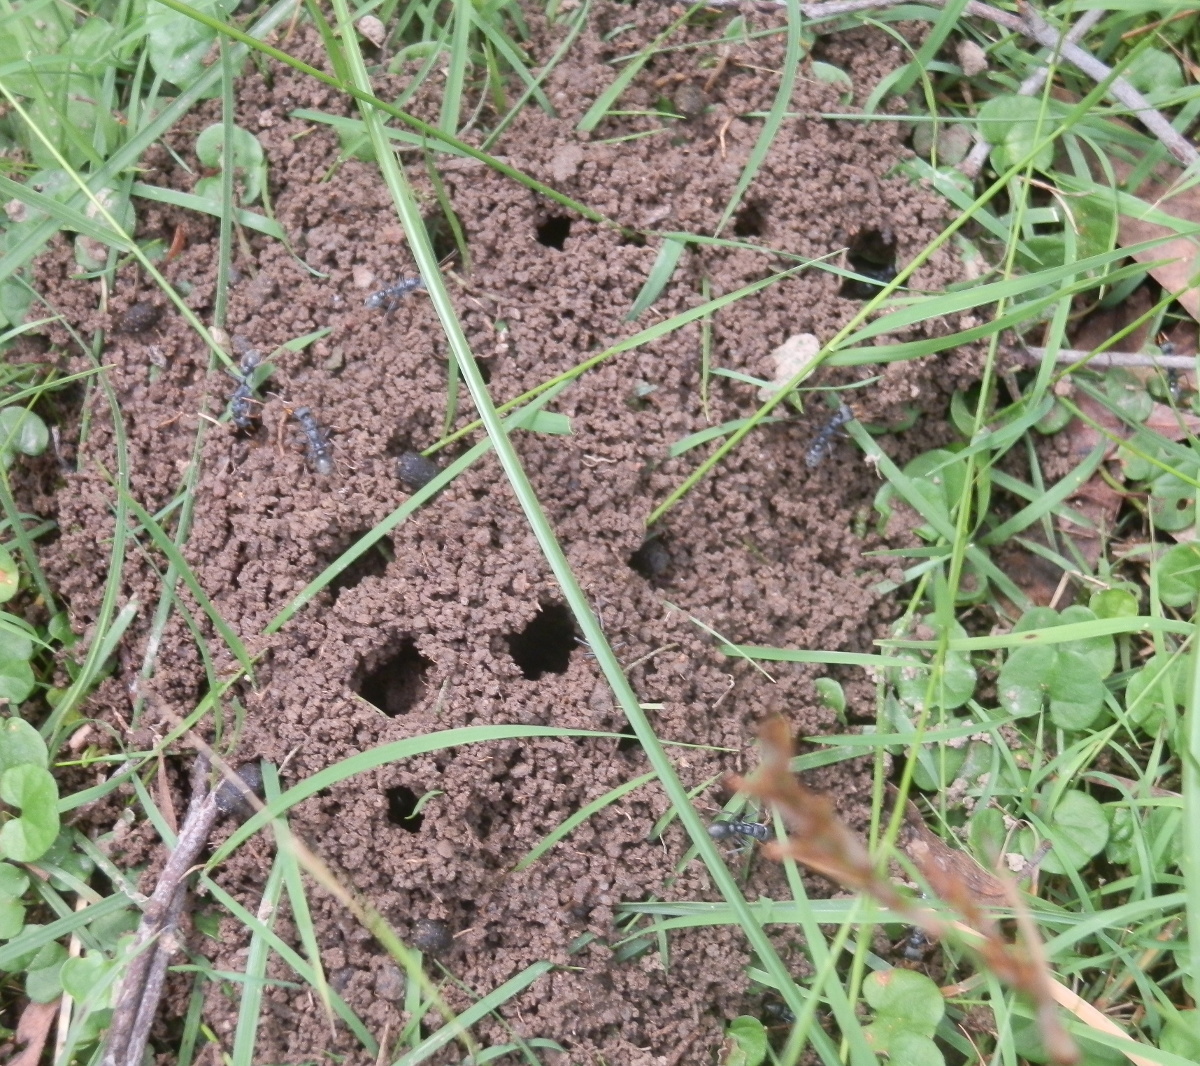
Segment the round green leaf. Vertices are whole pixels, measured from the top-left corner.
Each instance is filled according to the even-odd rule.
[[[1153,408],[1153,399],[1149,394],[1145,384],[1123,368],[1113,368],[1105,376],[1105,391],[1114,409],[1134,421],[1143,422],[1148,418]]]
[[[1153,47],[1136,51],[1131,61],[1125,70],[1125,77],[1138,89],[1150,97],[1169,95],[1184,84],[1183,73],[1179,63],[1169,52]]]
[[[1139,598],[1134,592],[1124,588],[1112,588],[1095,593],[1090,597],[1088,606],[1094,613],[1096,617],[1106,619],[1137,616],[1139,609]]]
[[[98,954],[90,953],[85,956],[70,958],[63,963],[60,976],[63,990],[80,1002],[88,1000],[96,991],[98,986],[108,972],[114,967],[115,963]]]
[[[62,993],[61,974],[62,967],[67,958],[67,952],[60,944],[52,943],[39,951],[31,964],[26,977],[25,988],[26,994],[34,1003],[50,1003]]]
[[[9,901],[0,901],[0,940],[7,940],[19,935],[24,926],[25,906],[20,902],[12,900]]]
[[[894,1035],[890,1043],[888,1058],[889,1066],[944,1066],[945,1060],[939,1048],[928,1036],[908,1031],[901,1030]]]
[[[51,617],[47,625],[47,632],[50,638],[57,641],[67,647],[73,646],[78,639],[71,626],[69,612],[61,611]]]
[[[20,862],[31,862],[37,860],[49,849],[59,831],[58,792],[54,779],[49,772],[41,767],[29,764],[23,764],[5,770],[0,776],[0,800],[21,810],[21,815],[6,822],[0,830],[0,854]]]
[[[10,704],[19,704],[28,699],[35,686],[35,678],[28,661],[24,660],[0,657],[0,698],[7,699]]]
[[[1073,417],[1073,413],[1060,401],[1056,399],[1047,413],[1034,424],[1034,428],[1039,432],[1045,435],[1052,435],[1062,430],[1069,424]]]
[[[1159,596],[1164,604],[1175,607],[1185,606],[1194,600],[1200,590],[1200,546],[1194,542],[1176,544],[1160,558],[1155,569],[1158,585]]]
[[[1102,679],[1110,675],[1116,664],[1116,648],[1113,636],[1104,634],[1067,643],[1058,647],[1079,651],[1091,663],[1098,676]],[[1074,605],[1064,609],[1059,616],[1058,622],[1065,625],[1092,622],[1097,620],[1096,614],[1089,608],[1082,605]]]
[[[846,701],[844,691],[840,683],[830,678],[817,678],[814,683],[819,698],[822,705],[833,710],[840,716],[844,714],[846,706]]]
[[[95,869],[95,862],[76,847],[70,830],[61,830],[51,846],[39,859],[39,864],[50,873],[50,883],[60,891],[73,891],[71,883],[58,875],[60,872],[80,881],[86,881]]]
[[[1035,145],[1054,130],[1056,124],[1050,114],[1044,112],[1043,104],[1039,98],[1007,94],[994,96],[980,107],[978,115],[978,126],[981,136],[993,145],[992,157],[996,170],[1004,170],[1015,163],[1020,162],[1032,151]],[[1032,161],[1035,168],[1045,170],[1053,164],[1054,145],[1048,144],[1041,148]]]
[[[1055,656],[1055,668],[1046,686],[1050,717],[1056,727],[1070,731],[1080,731],[1094,727],[1104,711],[1105,687],[1092,662],[1074,648],[1060,647]]]
[[[996,866],[1002,855],[1008,836],[1003,814],[999,809],[988,807],[977,811],[971,818],[968,827],[968,838],[972,851],[987,869]]]
[[[0,451],[12,453],[19,452],[32,456],[41,455],[49,445],[49,431],[44,422],[37,414],[20,406],[11,406],[0,409]]]
[[[936,983],[923,974],[913,971],[894,968],[870,973],[863,983],[863,995],[880,1020],[889,1016],[902,1022],[904,1028],[912,1032],[928,1035],[935,1031],[945,1012],[945,1002]]]
[[[1149,513],[1152,524],[1158,529],[1171,533],[1180,532],[1195,525],[1196,509],[1195,489],[1171,474],[1164,474],[1150,483]]]
[[[0,659],[27,660],[32,659],[35,644],[31,627],[21,619],[6,612],[0,612]]]
[[[19,585],[19,570],[15,561],[9,552],[0,546],[0,603],[9,601],[17,592]]]
[[[45,742],[34,727],[20,718],[12,718],[0,719],[0,774],[12,767],[25,764],[30,764],[44,768],[48,766],[48,752]],[[0,879],[0,891],[3,891],[3,883]]]
[[[150,4],[143,19],[149,43],[148,54],[152,67],[166,81],[182,89],[188,87],[206,71],[205,60],[217,32],[188,16],[176,12],[162,5]],[[230,0],[193,0],[192,7],[205,14],[221,19],[229,13],[236,4]]]
[[[1200,1010],[1193,1008],[1177,1011],[1164,1025],[1160,1039],[1160,1050],[1194,1061],[1200,1061]]]
[[[243,197],[246,202],[253,202],[262,195],[265,170],[265,157],[261,144],[248,130],[234,125],[232,140],[232,154],[235,173],[242,181]],[[196,155],[205,166],[223,170],[225,166],[224,137],[224,123],[216,123],[206,128],[196,140]],[[220,197],[220,190],[207,185],[202,194],[197,185],[197,193],[212,198]]]
[[[761,1021],[751,1016],[739,1016],[732,1021],[726,1031],[727,1041],[727,1055],[722,1061],[729,1066],[759,1066],[766,1060],[768,1044],[766,1031]]]
[[[1011,653],[999,671],[997,682],[997,697],[1000,707],[1007,713],[1017,717],[1028,717],[1039,713],[1043,710],[1044,698],[1043,681],[1052,674],[1056,656],[1052,646],[1039,645],[1017,649]]]
[[[29,887],[29,877],[17,867],[5,862],[0,862],[0,901],[9,901],[21,899]]]
[[[1187,690],[1186,664],[1184,658],[1163,653],[1153,655],[1128,681],[1125,696],[1127,713],[1132,723],[1151,735],[1157,732],[1161,723],[1172,718],[1177,708],[1183,705]]]
[[[1070,869],[1078,869],[1104,849],[1109,833],[1109,825],[1101,804],[1091,796],[1078,790],[1069,790],[1062,797],[1047,821],[1047,829],[1053,846],[1043,861],[1043,869],[1048,873],[1061,874]]]

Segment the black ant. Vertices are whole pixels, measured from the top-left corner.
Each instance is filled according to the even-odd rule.
[[[307,438],[310,458],[316,473],[325,476],[330,476],[335,472],[331,446],[326,433],[308,407],[294,409],[293,416],[299,423]]]
[[[822,428],[814,439],[806,454],[805,460],[808,468],[812,469],[818,466],[832,450],[834,438],[838,435],[842,427],[854,419],[855,415],[849,405],[842,403],[829,421]]]
[[[390,315],[405,296],[412,292],[425,287],[423,278],[419,275],[405,279],[366,296],[365,305],[368,309],[374,310],[386,306],[386,313]]]
[[[230,400],[231,421],[239,430],[248,431],[253,428],[252,407],[258,402],[253,397],[253,388],[252,379],[254,370],[259,366],[262,360],[261,353],[253,348],[244,353],[239,365],[240,374],[237,379],[239,383]]]

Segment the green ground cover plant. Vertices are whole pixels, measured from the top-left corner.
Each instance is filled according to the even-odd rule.
[[[921,893],[937,887],[896,850],[906,800],[921,794],[928,823],[989,870],[1011,854],[1025,860],[1038,891],[1023,898],[1056,987],[1062,1020],[1085,1062],[1191,1063],[1200,1058],[1195,986],[1200,955],[1188,932],[1200,915],[1200,799],[1195,612],[1200,583],[1196,504],[1200,475],[1195,367],[1181,384],[1164,370],[1164,336],[1192,334],[1197,263],[1164,247],[1197,231],[1153,183],[1178,157],[1177,144],[1132,117],[1116,81],[1134,87],[1179,135],[1197,118],[1196,14],[1175,4],[1051,5],[1053,42],[1090,15],[1081,43],[1108,73],[1079,72],[1061,48],[950,3],[823,13],[790,0],[775,106],[754,116],[759,138],[713,233],[640,231],[660,252],[628,319],[648,322],[638,333],[517,397],[493,398],[439,271],[439,256],[397,147],[422,150],[433,173],[446,158],[468,156],[585,218],[633,234],[635,226],[556,192],[501,158],[504,132],[521,108],[553,109],[540,84],[587,22],[589,4],[549,3],[564,44],[539,70],[525,52],[526,14],[516,2],[275,4],[245,15],[226,2],[92,0],[80,6],[45,0],[0,6],[0,190],[8,203],[0,235],[0,347],[59,313],[38,294],[31,265],[60,231],[71,236],[80,274],[107,280],[133,260],[188,320],[218,366],[240,373],[223,337],[231,252],[242,228],[287,242],[272,212],[262,145],[232,120],[237,78],[246,63],[274,60],[357,101],[358,118],[306,113],[338,129],[346,155],[376,161],[451,352],[445,436],[427,454],[470,437],[471,447],[331,563],[263,629],[277,633],[337,577],[486,453],[493,450],[580,631],[650,765],[627,789],[657,780],[722,902],[621,904],[629,959],[660,948],[675,929],[737,924],[755,957],[749,978],[781,1003],[782,1035],[760,1018],[730,1018],[724,1063],[877,1063],[1069,1061],[1038,1019],[1045,1005],[971,959],[971,936],[945,927],[943,987],[876,954],[873,930],[898,938],[907,922],[872,898],[810,900],[795,858],[784,853],[793,899],[749,901],[678,773],[671,746],[638,699],[529,481],[511,436],[569,433],[569,420],[547,408],[575,378],[804,269],[829,270],[868,288],[862,309],[748,417],[680,439],[673,454],[693,458],[693,470],[644,517],[651,530],[748,438],[791,410],[855,399],[821,384],[822,368],[881,366],[975,344],[983,355],[980,383],[948,412],[954,438],[898,467],[876,440],[885,429],[850,420],[845,430],[882,479],[871,524],[910,517],[915,546],[895,554],[904,575],[884,590],[901,605],[899,622],[870,654],[723,643],[727,656],[865,670],[877,681],[876,722],[818,738],[794,770],[869,755],[877,764],[870,856],[877,873],[898,861]],[[124,460],[120,403],[106,382],[100,335],[76,339],[96,368],[73,384],[11,362],[0,371],[0,698],[0,974],[7,1038],[35,1005],[58,1004],[61,1031],[44,1061],[103,1062],[105,1032],[140,947],[138,872],[113,867],[100,844],[70,827],[71,812],[127,783],[135,790],[128,818],[151,823],[169,848],[179,840],[152,785],[161,761],[191,729],[206,734],[217,757],[234,751],[238,724],[220,698],[256,668],[254,654],[225,621],[185,559],[204,425],[174,501],[153,513],[135,496]],[[425,752],[572,730],[484,724],[365,751],[285,789],[269,765],[259,809],[204,861],[197,880],[251,935],[244,974],[215,973],[199,955],[176,965],[195,979],[174,1058],[188,1066],[208,1041],[202,1010],[206,983],[243,988],[229,1062],[252,1063],[269,958],[276,953],[379,1062],[420,1063],[460,1041],[463,1062],[552,1061],[559,1033],[479,1048],[470,1030],[552,969],[538,962],[454,1017],[441,994],[451,980],[330,874],[288,830],[288,810],[338,781]],[[864,122],[902,119],[913,126],[915,154],[900,169],[941,193],[957,213],[938,239],[891,275],[779,253],[769,278],[666,319],[648,316],[689,246],[743,244],[727,230],[768,156],[800,76],[830,81],[863,108],[827,116]],[[48,524],[20,510],[9,471],[53,446],[44,411],[67,383],[99,393],[113,411],[120,461],[110,475],[116,526],[105,606],[83,650],[37,559]],[[194,624],[178,589],[186,586],[240,667],[221,677],[201,646],[210,691],[153,750],[103,754],[70,746],[134,616],[149,611],[158,634],[176,612]],[[408,974],[408,1029],[375,1034],[330,985],[306,897],[315,884],[343,901]],[[213,320],[201,321],[158,269],[170,249],[138,238],[138,201],[167,202],[221,219],[221,271]],[[223,119],[199,133],[194,150],[210,172],[187,197],[141,183],[136,164],[146,149],[206,99],[218,99]],[[809,54],[827,23],[880,25],[903,42],[911,59],[874,87]],[[578,125],[589,134],[620,110],[622,93],[683,25],[711,25],[713,60],[747,25],[695,4],[647,49],[612,60],[612,79]],[[260,830],[277,844],[259,914],[251,914],[210,878],[224,858]],[[997,560],[1014,548],[1051,560],[1079,592],[1072,606],[1045,606]],[[1073,359],[1076,328],[1089,311],[1120,309],[1138,288],[1156,293],[1148,308]],[[136,551],[161,563],[161,600],[117,607],[123,559]],[[271,34],[295,17],[319,28],[332,75],[290,56]],[[910,287],[920,265],[950,246],[978,273],[944,292]],[[806,940],[813,976],[798,982],[763,929],[785,923]],[[1092,442],[1069,472],[1049,479],[1038,447],[1058,433]],[[903,326],[967,314],[973,321],[929,340],[891,343]],[[421,70],[396,101],[376,97],[372,79],[416,59]],[[442,79],[438,122],[417,119],[405,106],[435,74]],[[1081,508],[1080,490],[1103,483],[1120,506],[1106,523]],[[386,60],[369,66],[360,44],[369,17],[385,32]],[[666,96],[646,136],[667,135],[688,105]],[[69,792],[70,770],[111,763],[106,784]],[[277,934],[273,914],[285,899],[298,928],[299,949]],[[454,430],[460,381],[480,418]],[[1174,168],[1171,192],[1194,192],[1195,167]],[[819,686],[830,707],[846,709],[840,682],[829,676]],[[929,27],[919,46],[900,36],[899,23],[918,18]],[[590,816],[588,808],[547,836],[546,851]],[[1092,355],[1136,355],[1137,375]],[[499,118],[474,139],[486,102]],[[1009,355],[1037,342],[1018,374]],[[889,767],[900,767],[894,802],[886,786]],[[1123,347],[1134,334],[1151,337],[1137,353]],[[252,381],[261,390],[272,370],[264,361]],[[736,375],[705,360],[705,377]]]

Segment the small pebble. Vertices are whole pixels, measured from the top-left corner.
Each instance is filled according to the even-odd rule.
[[[415,489],[421,489],[442,472],[440,468],[432,459],[426,457],[415,451],[408,451],[399,456],[397,463],[397,475],[400,480]]]
[[[223,815],[232,816],[243,822],[255,813],[255,808],[236,784],[228,780],[222,780],[216,791],[215,805]],[[235,771],[249,791],[261,798],[263,790],[263,779],[259,762],[251,762],[240,767]]]
[[[412,946],[423,952],[431,954],[437,954],[448,950],[453,944],[453,939],[448,926],[445,922],[431,919],[419,919],[414,924],[411,941]]]
[[[153,326],[160,319],[162,312],[162,307],[151,301],[139,301],[128,308],[119,318],[116,326],[117,332],[126,333],[139,333]]]
[[[407,982],[404,974],[393,963],[385,963],[376,975],[374,985],[375,994],[381,999],[391,1002],[399,1002],[403,1000],[406,992]]]

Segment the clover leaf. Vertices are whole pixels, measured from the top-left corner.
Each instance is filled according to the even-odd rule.
[[[264,152],[260,143],[248,130],[234,125],[232,133],[232,157],[235,174],[242,182],[242,201],[249,203],[261,198],[266,179],[266,168]],[[200,162],[206,167],[222,170],[226,167],[225,132],[223,123],[216,123],[204,129],[197,139],[195,149]],[[197,183],[196,194],[216,200],[220,195],[219,178],[210,178]]]
[[[12,718],[0,719],[0,774],[12,767],[25,764],[30,764],[44,768],[48,766],[48,752],[45,742],[34,727],[20,718]]]
[[[1174,607],[1185,606],[1194,600],[1200,591],[1200,547],[1194,542],[1186,542],[1175,545],[1158,560],[1156,571],[1159,596],[1164,604]]]
[[[8,863],[0,862],[0,939],[6,940],[19,935],[24,924],[25,907],[22,900],[29,886],[29,878],[23,871]]]
[[[42,455],[49,443],[49,431],[44,421],[34,412],[18,406],[10,406],[0,409],[0,459],[6,467],[11,466],[17,453],[33,456]]]
[[[1049,874],[1064,874],[1070,869],[1079,869],[1104,849],[1109,837],[1109,824],[1101,804],[1091,796],[1078,790],[1068,790],[1062,796],[1046,820],[1046,828],[1053,847],[1042,862],[1042,868]]]
[[[940,1051],[931,1039],[945,1012],[945,1003],[938,986],[924,974],[902,969],[890,969],[871,973],[863,983],[863,996],[875,1013],[875,1020],[863,1030],[868,1043],[876,1051],[887,1054],[892,1063],[902,1063],[906,1066],[940,1066],[944,1061]]]
[[[726,1031],[725,1057],[721,1061],[728,1066],[761,1066],[767,1055],[768,1043],[766,1031],[761,1021],[751,1016],[739,1016],[730,1023]]]
[[[1188,690],[1186,664],[1182,656],[1159,653],[1150,657],[1128,681],[1125,696],[1127,714],[1132,723],[1151,735],[1157,732],[1161,723],[1172,718],[1176,708],[1182,706]]]
[[[0,775],[0,800],[21,810],[20,816],[12,818],[0,828],[0,855],[22,862],[31,862],[40,858],[51,846],[59,832],[58,793],[53,776],[42,767],[26,763],[9,768]]]

